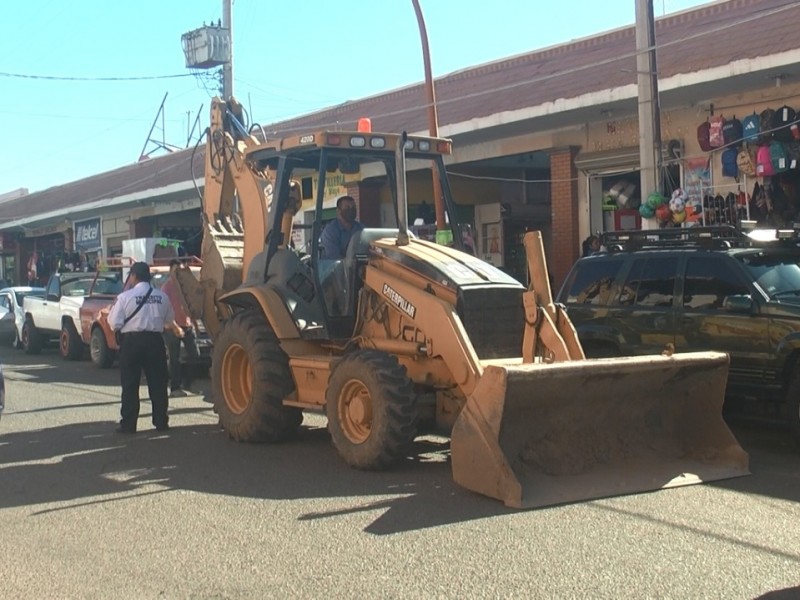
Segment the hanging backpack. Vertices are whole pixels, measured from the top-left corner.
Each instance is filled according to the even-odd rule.
[[[770,146],[766,144],[759,146],[756,155],[756,173],[758,177],[765,177],[774,175],[775,173],[772,165],[770,153]]]
[[[775,112],[773,109],[767,108],[760,113],[760,125],[759,142],[763,144],[769,143],[773,139],[772,122]]]
[[[756,165],[750,150],[745,146],[740,149],[737,154],[737,166],[740,174],[748,177],[752,177],[756,176]]]
[[[724,146],[725,143],[723,133],[723,129],[725,122],[724,116],[718,115],[720,116],[711,117],[710,121],[709,144],[714,148],[718,148]]]
[[[737,149],[734,147],[729,147],[721,152],[722,174],[725,177],[732,177],[738,179],[739,174],[737,161],[738,155]]]
[[[702,151],[707,152],[712,150],[712,147],[710,143],[710,123],[706,120],[697,127],[697,137],[699,145]]]
[[[793,137],[790,127],[797,119],[795,110],[785,105],[774,111],[771,122],[771,127],[773,130],[773,138],[780,141],[787,142],[792,141]]]
[[[724,146],[737,145],[742,141],[743,135],[743,126],[741,121],[734,116],[732,119],[725,121],[722,127],[722,131],[724,143]]]
[[[785,145],[786,150],[788,159],[788,169],[793,170],[800,170],[800,142],[792,142]]]
[[[774,173],[780,173],[786,171],[789,163],[785,146],[781,141],[772,141],[769,146],[770,159]]]
[[[754,112],[753,114],[745,117],[742,121],[743,133],[744,141],[747,142],[757,143],[759,141],[760,125],[760,116]]]

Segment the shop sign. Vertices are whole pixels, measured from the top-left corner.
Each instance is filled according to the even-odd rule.
[[[60,223],[58,224],[47,225],[36,228],[25,230],[25,237],[28,238],[41,237],[58,233],[65,233],[69,228],[69,223]]]
[[[74,243],[76,251],[93,251],[101,248],[101,238],[100,217],[87,220],[74,222]]]

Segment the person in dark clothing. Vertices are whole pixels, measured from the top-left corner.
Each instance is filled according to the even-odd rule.
[[[337,217],[325,226],[320,239],[322,247],[322,258],[333,260],[344,258],[350,240],[354,233],[363,229],[363,225],[356,220],[357,212],[355,199],[350,196],[342,196],[337,201]]]
[[[582,257],[588,256],[596,252],[600,251],[601,247],[601,243],[600,238],[596,235],[591,235],[585,239],[582,245]]]
[[[168,431],[167,361],[163,335],[164,329],[173,327],[174,312],[167,296],[150,285],[150,271],[147,263],[137,262],[132,265],[130,273],[131,288],[119,294],[108,315],[108,322],[112,329],[120,334],[119,366],[122,391],[121,400],[121,418],[117,433],[135,433],[140,409],[139,389],[143,370],[145,374],[152,407],[152,423],[158,431]]]
[[[199,351],[197,345],[194,324],[183,304],[175,273],[180,267],[181,261],[173,258],[170,262],[170,277],[163,285],[161,289],[168,298],[172,306],[175,317],[175,321],[172,329],[168,329],[163,333],[169,357],[170,397],[184,396],[188,393],[186,379],[182,371],[183,367],[181,363],[181,344],[185,345],[188,361],[186,366],[190,367],[199,357]]]

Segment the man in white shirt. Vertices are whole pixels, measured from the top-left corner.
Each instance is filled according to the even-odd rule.
[[[129,278],[131,285],[129,289],[119,294],[108,315],[108,322],[112,329],[120,333],[119,367],[122,390],[121,401],[121,418],[117,433],[135,433],[140,409],[139,390],[142,370],[145,374],[152,406],[152,423],[159,432],[168,430],[167,358],[162,335],[165,329],[174,329],[174,312],[168,297],[157,289],[151,287],[149,266],[141,261],[132,265]]]

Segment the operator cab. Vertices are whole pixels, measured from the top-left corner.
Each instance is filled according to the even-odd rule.
[[[400,136],[338,133],[318,134],[322,143],[305,146],[301,143],[289,151],[278,152],[271,148],[256,157],[262,169],[275,174],[274,194],[269,210],[266,250],[252,263],[247,280],[264,275],[267,285],[281,296],[302,337],[310,339],[339,339],[352,337],[357,318],[359,293],[362,287],[364,270],[370,256],[370,244],[379,239],[399,239],[401,230],[414,237],[407,227],[407,203],[404,192],[406,183],[416,197],[433,201],[433,172],[445,173],[442,155],[443,148],[430,138],[406,140],[405,153],[408,164],[408,175],[398,166],[396,147]],[[355,196],[358,208],[357,220],[364,228],[353,232],[343,257],[331,258],[323,250],[321,237],[326,225],[337,218],[336,200],[344,195]],[[446,177],[440,178],[448,214],[455,214]],[[290,189],[302,190],[300,206],[291,206]],[[452,237],[460,246],[461,233]],[[438,169],[431,170],[431,160],[437,163]],[[299,140],[316,137],[303,135]]]

